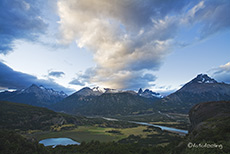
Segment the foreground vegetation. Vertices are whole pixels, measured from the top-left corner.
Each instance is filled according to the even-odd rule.
[[[197,138],[192,138],[188,136],[184,138],[178,136],[174,136],[165,132],[161,132],[155,128],[148,127],[142,131],[150,133],[155,131],[159,131],[159,133],[148,135],[144,137],[140,135],[131,135],[127,138],[124,138],[115,142],[116,141],[102,142],[93,140],[93,141],[86,142],[84,141],[79,145],[58,146],[54,148],[50,147],[45,147],[41,144],[34,140],[26,138],[18,134],[13,131],[1,130],[0,133],[0,153],[5,154],[16,154],[23,153],[28,154],[32,153],[47,154],[103,154],[157,154],[199,154],[228,154],[230,149],[230,145],[229,138],[230,135],[228,130],[226,129],[229,128],[229,123],[225,123],[224,130],[219,128],[212,130],[204,130],[206,131],[201,133],[204,135]],[[224,148],[201,148],[191,147],[187,146],[191,143],[194,144],[215,144],[222,145]],[[117,135],[123,132],[112,130],[106,132]],[[224,122],[229,122],[229,118],[228,120]],[[212,134],[217,133],[216,136]],[[108,129],[102,130],[104,131]]]
[[[55,131],[58,129],[66,129],[67,127],[60,128],[63,126],[72,126],[70,127],[77,126],[92,125],[96,125],[96,124],[101,127],[105,127],[124,128],[133,127],[136,125],[126,122],[110,121],[104,120],[100,118],[88,118],[81,116],[75,116],[62,113],[58,113],[45,108],[40,107],[36,107],[29,105],[19,103],[15,103],[3,101],[0,101],[0,129],[8,129],[12,130],[17,129],[22,131],[33,130],[39,130],[48,131],[52,130]]]
[[[51,153],[55,154],[72,153],[96,153],[101,154],[106,153],[117,154],[140,153],[144,153],[148,152],[152,153],[156,149],[159,153],[159,150],[163,152],[164,149],[162,145],[158,147],[154,145],[159,143],[159,139],[160,139],[163,143],[166,138],[162,138],[162,134],[158,134],[142,137],[144,136],[136,135],[131,135],[127,138],[122,139],[117,142],[113,141],[114,142],[104,142],[94,141],[87,142],[83,141],[80,145],[58,146],[55,148],[49,147],[45,147],[37,142],[36,140],[29,139],[22,136],[12,131],[1,130],[0,133],[1,142],[0,149],[0,153],[7,154],[14,153]],[[175,137],[171,136],[174,141],[176,140],[174,139],[180,140],[180,137]],[[114,134],[118,133],[113,131],[111,132],[107,132],[110,133]],[[137,130],[133,130],[134,133]],[[148,131],[144,131],[145,134],[146,133]],[[155,138],[157,135],[159,138]],[[151,129],[150,127],[146,130]],[[172,142],[172,139],[171,141],[169,137],[170,142]],[[151,142],[154,141],[155,139],[155,142]]]
[[[42,145],[35,141],[29,140],[16,133],[13,131],[4,130],[0,130],[0,153],[3,154],[48,154],[50,153],[50,149]]]

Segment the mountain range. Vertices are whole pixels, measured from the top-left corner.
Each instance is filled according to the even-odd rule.
[[[54,105],[53,109],[57,111],[61,111],[73,114],[94,115],[129,115],[145,113],[150,113],[148,112],[157,113],[158,111],[165,112],[188,113],[191,108],[195,105],[202,102],[219,101],[226,101],[230,100],[230,85],[225,83],[220,83],[215,80],[211,78],[206,74],[199,74],[193,79],[177,91],[163,98],[159,93],[156,93],[148,89],[143,91],[140,87],[138,93],[131,91],[116,91],[110,92],[107,90],[100,90],[96,88],[91,89],[87,87],[82,89],[81,90],[66,98],[61,102]]]
[[[147,113],[167,112],[186,113],[195,105],[202,102],[219,101],[230,101],[230,85],[222,82],[218,82],[214,79],[210,78],[207,74],[199,74],[193,79],[187,83],[181,88],[175,92],[165,97],[162,96],[158,93],[152,91],[148,89],[143,90],[140,88],[138,92],[132,91],[119,91],[115,89],[104,88],[96,87],[93,88],[85,87],[69,96],[68,96],[63,92],[59,92],[52,89],[46,88],[42,86],[32,85],[28,88],[11,92],[7,91],[0,93],[0,100],[8,101],[27,104],[35,106],[46,107],[55,111],[63,112],[72,114],[83,115],[91,115],[89,116],[98,115],[102,116],[107,115],[133,115]]]
[[[43,86],[38,86],[34,84],[29,87],[25,89],[17,90],[12,92],[8,91],[1,92],[0,95],[0,100],[14,102],[32,105],[35,106],[46,107],[50,105],[54,104],[61,101],[68,95],[61,91],[61,92],[56,91],[50,88],[46,88]]]

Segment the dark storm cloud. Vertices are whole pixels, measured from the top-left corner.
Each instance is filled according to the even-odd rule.
[[[37,78],[37,77],[27,74],[20,72],[15,71],[6,65],[0,62],[0,87],[6,89],[21,89],[26,88],[31,85],[33,84],[42,85],[48,88],[52,88],[55,90],[59,91],[63,91],[67,93],[70,93],[74,91],[71,89],[69,89],[59,85],[56,83],[50,80],[42,80]]]
[[[59,78],[63,76],[64,75],[66,74],[64,72],[56,71],[51,71],[51,73],[50,71],[48,75],[51,76]]]
[[[13,49],[13,41],[17,39],[23,39],[31,41],[35,41],[39,34],[40,34],[44,33],[47,27],[47,25],[43,20],[41,16],[40,8],[43,3],[44,5],[44,0],[35,0],[37,1],[29,0],[1,0],[0,3],[0,53],[5,54],[6,54]]]

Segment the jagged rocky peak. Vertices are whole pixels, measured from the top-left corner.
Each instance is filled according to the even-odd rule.
[[[192,80],[191,83],[217,83],[217,81],[216,80],[211,78],[206,74],[198,74],[200,75],[196,75],[198,76]]]
[[[138,93],[139,95],[143,93],[143,91],[141,87],[138,91]]]

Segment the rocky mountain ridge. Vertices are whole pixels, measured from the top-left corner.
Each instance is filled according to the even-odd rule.
[[[163,96],[158,93],[151,91],[153,90],[146,89],[143,91],[141,87],[138,92],[136,92],[132,90],[119,90],[107,88],[95,87],[91,88],[87,87],[85,87],[79,90],[80,91],[75,92],[75,95],[86,96],[99,96],[105,93],[129,93],[134,95],[138,95],[146,98],[163,98]]]
[[[127,91],[128,92],[108,93],[104,93],[100,95],[88,95],[92,93],[87,93],[87,96],[85,92],[84,95],[79,95],[79,91],[67,97],[62,101],[53,105],[51,108],[52,109],[56,111],[59,111],[77,115],[82,115],[93,116],[98,115],[102,116],[113,115],[123,115],[142,114],[140,113],[145,112],[149,109],[152,108],[153,102],[154,101],[140,96],[138,94]],[[89,91],[89,89],[85,89],[83,90]],[[90,92],[92,92],[91,89]]]
[[[43,86],[38,86],[34,84],[31,85],[31,86],[25,89],[17,90],[12,92],[8,91],[2,92],[0,94],[0,100],[8,101],[26,104],[37,106],[45,107],[49,105],[54,104],[61,101],[62,100],[68,95],[63,92],[56,91],[50,88],[46,88]]]

